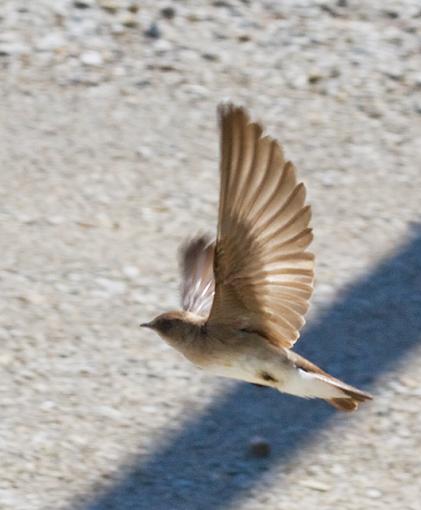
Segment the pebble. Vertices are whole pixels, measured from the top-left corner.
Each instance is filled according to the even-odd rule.
[[[308,479],[310,480],[302,480],[298,483],[303,486],[316,491],[322,492],[326,492],[330,490],[330,486],[324,483],[314,480]]]
[[[47,222],[52,225],[59,225],[63,224],[66,220],[63,216],[58,215],[54,215],[47,218]]]
[[[379,490],[376,488],[369,488],[366,492],[367,496],[372,499],[378,499],[382,497],[383,493]]]
[[[167,40],[165,39],[158,39],[154,44],[154,50],[159,53],[165,53],[173,49],[173,45]]]
[[[113,14],[117,12],[121,6],[118,2],[117,0],[97,0],[97,2],[101,8],[110,13]]]
[[[267,440],[260,436],[256,436],[250,440],[248,449],[251,456],[257,458],[265,458],[269,457],[271,452],[271,448],[270,444]]]
[[[81,9],[85,9],[93,7],[95,3],[95,0],[74,0],[73,5],[77,8]]]
[[[176,11],[174,7],[170,6],[165,6],[167,7],[163,7],[160,12],[163,18],[169,19],[173,19],[175,17],[176,13]]]
[[[140,7],[138,3],[136,2],[132,2],[128,5],[127,10],[130,12],[134,14],[138,12]]]
[[[147,146],[138,146],[136,150],[136,154],[141,158],[146,160],[150,159],[153,155],[153,152],[151,148]]]
[[[101,54],[99,52],[95,51],[86,51],[80,55],[80,60],[84,65],[91,66],[101,66],[103,63],[103,58]]]
[[[156,22],[152,22],[154,23],[151,23],[147,30],[145,30],[144,34],[148,37],[152,39],[159,39],[161,36],[161,32]]]
[[[124,268],[123,266],[122,273],[129,279],[134,279],[138,277],[140,273],[139,269],[135,266],[125,266]]]
[[[132,14],[128,13],[123,15],[120,19],[121,24],[126,27],[129,28],[137,28],[139,24],[139,22],[137,18]]]
[[[219,56],[217,54],[209,52],[204,52],[203,54],[202,52],[202,57],[206,60],[213,62],[216,62],[220,60]]]
[[[40,409],[43,411],[49,411],[57,406],[56,402],[55,402],[51,400],[44,400],[40,405]]]

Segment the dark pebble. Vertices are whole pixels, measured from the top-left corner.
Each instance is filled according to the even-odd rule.
[[[147,30],[145,31],[145,35],[150,38],[155,39],[157,39],[161,37],[161,33],[156,23],[151,23],[151,24]]]
[[[271,448],[269,442],[263,438],[259,437],[255,437],[250,441],[249,446],[249,453],[252,457],[259,458],[267,458],[271,452]]]
[[[175,17],[176,13],[176,12],[175,8],[169,6],[162,8],[161,11],[160,10],[162,17],[168,19],[172,19]]]

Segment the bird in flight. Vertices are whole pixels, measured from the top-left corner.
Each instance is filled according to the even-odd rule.
[[[261,124],[251,121],[245,109],[229,103],[223,103],[218,108],[221,142],[219,212],[216,242],[205,236],[196,237],[185,244],[181,251],[182,289],[182,310],[166,312],[141,326],[153,329],[169,344],[197,366],[214,374],[274,388],[282,392],[306,398],[321,398],[343,411],[354,411],[360,402],[371,399],[370,395],[331,376],[317,366],[291,350],[298,338],[313,289],[314,269],[314,255],[306,250],[312,240],[312,231],[309,225],[311,214],[310,206],[305,204],[305,186],[297,182],[295,166],[285,159],[281,146],[272,137],[264,136]]]

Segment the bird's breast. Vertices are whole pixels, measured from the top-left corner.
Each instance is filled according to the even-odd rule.
[[[193,362],[201,368],[214,375],[231,378],[253,383],[276,387],[283,384],[288,370],[288,364],[282,352],[273,351],[263,343],[238,344],[235,341],[231,342],[226,342],[216,343],[207,349],[203,350],[202,355],[197,358]]]

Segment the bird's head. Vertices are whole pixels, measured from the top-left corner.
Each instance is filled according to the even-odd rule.
[[[174,311],[163,313],[156,317],[151,322],[143,323],[139,326],[151,329],[157,332],[160,336],[166,340],[171,339],[175,339],[186,332],[189,322],[186,312],[179,310],[181,311]]]

